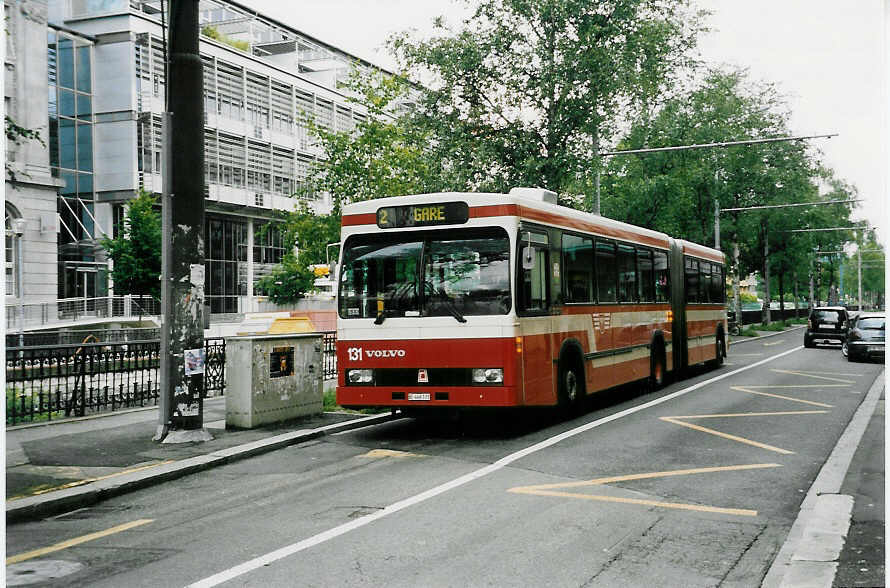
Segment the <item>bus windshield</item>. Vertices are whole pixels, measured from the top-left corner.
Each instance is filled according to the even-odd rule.
[[[338,308],[341,318],[375,318],[380,321],[387,317],[451,316],[462,322],[464,316],[506,314],[511,309],[509,259],[509,240],[505,230],[497,227],[438,231],[356,235],[345,242],[339,284]]]

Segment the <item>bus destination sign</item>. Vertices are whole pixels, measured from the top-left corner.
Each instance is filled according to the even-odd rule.
[[[385,207],[379,208],[377,212],[377,226],[383,229],[442,225],[466,223],[469,219],[469,208],[466,202],[446,202],[444,203],[418,204],[412,205]]]

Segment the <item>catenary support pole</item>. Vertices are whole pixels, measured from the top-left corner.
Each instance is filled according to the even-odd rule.
[[[170,3],[169,28],[170,47],[167,86],[167,109],[170,114],[170,132],[165,138],[174,157],[170,157],[168,170],[170,193],[164,203],[166,210],[163,218],[168,221],[163,230],[170,240],[164,259],[164,322],[161,354],[165,359],[161,377],[166,386],[158,437],[163,437],[164,442],[185,442],[212,438],[203,430],[204,346],[204,217],[203,70],[199,51],[198,0],[179,0]]]
[[[720,250],[720,207],[719,200],[715,199],[715,235],[714,240],[715,244],[714,249]],[[715,174],[716,177],[716,171]]]
[[[858,293],[857,297],[858,303],[858,309],[860,312],[863,310],[862,301],[862,271],[861,248],[861,239],[857,246],[857,255],[858,277]]]

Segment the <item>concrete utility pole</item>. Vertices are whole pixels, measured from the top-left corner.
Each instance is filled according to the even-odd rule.
[[[169,119],[165,141],[168,150],[166,174],[163,222],[164,245],[162,253],[162,301],[164,321],[161,340],[161,397],[158,432],[155,439],[170,443],[212,439],[203,428],[204,350],[204,212],[203,71],[199,50],[198,0],[178,0],[170,3],[170,34],[169,71],[166,81]]]

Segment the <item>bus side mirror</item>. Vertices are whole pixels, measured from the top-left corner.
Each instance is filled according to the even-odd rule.
[[[525,270],[530,270],[534,269],[535,265],[535,259],[533,247],[527,246],[522,249],[522,268]]]

